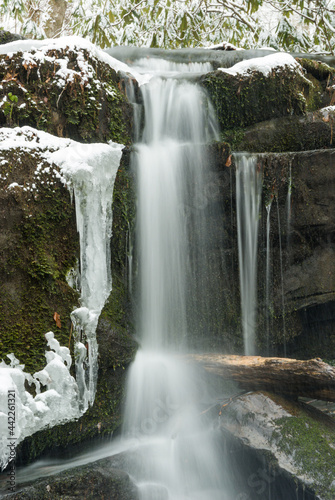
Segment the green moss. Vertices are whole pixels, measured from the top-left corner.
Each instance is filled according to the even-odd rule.
[[[309,416],[305,412],[301,411],[296,417],[285,417],[276,421],[279,427],[278,431],[274,437],[280,450],[286,454],[293,457],[294,462],[300,474],[307,474],[313,481],[313,487],[318,495],[326,499],[332,500],[335,495],[335,488],[332,484],[334,479],[335,461],[335,434],[334,425],[328,425]]]
[[[335,69],[320,61],[315,60],[307,58],[296,58],[297,62],[306,70],[306,72],[310,74],[315,78],[320,81],[327,81],[331,77],[335,75]]]
[[[321,84],[312,74],[307,74],[307,78],[313,84],[306,88],[305,92],[305,96],[307,105],[306,110],[309,111],[314,111],[320,109],[322,106],[322,95],[323,89]]]
[[[227,143],[228,143],[231,148],[233,151],[237,151],[241,150],[241,144],[244,144],[243,143],[245,132],[243,128],[233,128],[235,129],[223,130],[222,135],[222,140]]]
[[[42,368],[45,364],[44,352],[46,348],[45,334],[52,329],[61,345],[69,345],[70,321],[70,313],[78,302],[78,294],[66,284],[65,274],[74,265],[79,251],[79,244],[76,227],[74,207],[71,203],[69,192],[56,177],[54,169],[40,157],[37,152],[28,153],[18,150],[11,150],[0,155],[3,162],[0,167],[1,180],[0,207],[7,214],[2,230],[3,243],[0,248],[0,339],[0,359],[13,352],[18,359],[26,365],[26,370],[32,373]],[[56,311],[61,317],[61,328],[57,327],[53,317]],[[19,187],[9,190],[5,188],[13,182],[17,182],[27,190]],[[42,168],[40,175],[35,172],[37,162]]]
[[[0,57],[0,77],[3,81],[0,91],[0,101],[4,102],[0,108],[0,125],[13,126],[29,125],[61,137],[70,137],[81,142],[105,142],[110,140],[125,144],[130,144],[130,133],[132,125],[132,111],[121,84],[119,75],[108,65],[91,57],[86,50],[79,49],[75,52],[67,49],[48,50],[47,56],[53,61],[41,61],[32,59],[32,63],[25,61],[22,53],[18,53],[9,58],[4,55]],[[57,73],[60,68],[60,60],[68,59],[67,67],[73,72],[72,77],[64,81]],[[80,57],[85,59],[89,76],[82,71],[82,62]],[[10,100],[9,94],[15,95],[16,103]]]
[[[199,82],[207,89],[217,114],[222,131],[233,129],[237,127],[243,128],[258,122],[270,119],[294,114],[299,115],[304,114],[306,110],[306,101],[303,91],[312,85],[298,72],[280,68],[267,77],[256,71],[246,75],[239,75],[235,76],[219,71],[205,75]]]

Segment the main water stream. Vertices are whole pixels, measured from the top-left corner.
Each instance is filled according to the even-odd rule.
[[[142,139],[136,146],[133,162],[138,179],[138,219],[140,290],[139,336],[141,347],[129,372],[123,431],[123,440],[134,439],[135,448],[129,461],[129,471],[140,491],[140,498],[144,500],[183,499],[222,500],[230,497],[228,478],[222,473],[223,467],[215,433],[202,415],[203,387],[190,366],[182,360],[181,353],[187,351],[188,337],[187,294],[191,293],[196,277],[190,263],[190,232],[198,234],[194,242],[197,251],[201,251],[206,234],[202,211],[195,208],[191,215],[186,210],[189,200],[200,200],[206,162],[205,145],[217,136],[216,120],[206,96],[202,90],[194,84],[180,78],[167,77],[166,72],[176,71],[178,65],[159,60],[148,62],[156,77],[142,88],[145,122]],[[208,64],[182,65],[181,70],[204,72],[209,70]],[[142,59],[140,67],[148,68]],[[164,71],[164,76],[156,76]]]

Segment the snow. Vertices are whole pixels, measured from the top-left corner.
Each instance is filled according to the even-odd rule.
[[[328,107],[321,108],[319,111],[323,116],[325,119],[329,119],[329,113],[334,113],[335,111],[335,106],[326,106]]]
[[[20,185],[16,182],[14,182],[10,184],[7,189],[12,189],[16,187],[22,188],[23,186]]]
[[[74,324],[76,379],[69,372],[72,362],[69,348],[60,345],[52,331],[45,335],[49,349],[45,354],[47,364],[43,369],[32,375],[25,372],[23,367],[13,354],[9,354],[10,364],[0,361],[0,468],[8,463],[10,450],[6,445],[8,441],[8,390],[14,390],[16,402],[15,438],[17,443],[26,437],[43,428],[78,418],[94,400],[97,379],[98,361],[98,348],[95,332],[100,313],[112,287],[110,263],[110,239],[112,232],[112,206],[114,182],[124,146],[116,143],[102,144],[82,144],[69,139],[55,137],[45,132],[26,126],[20,128],[0,128],[0,152],[12,149],[20,149],[39,153],[40,157],[49,163],[50,167],[43,166],[39,163],[34,174],[37,178],[43,173],[54,173],[75,195],[77,226],[80,237],[81,267],[81,307],[73,311],[71,318]],[[35,386],[37,396],[33,397],[25,388],[25,381]],[[17,182],[12,182],[7,189],[22,188]],[[26,184],[25,188],[36,189],[36,183]],[[61,169],[60,174],[54,165]]]
[[[294,70],[301,68],[300,64],[289,54],[280,52],[272,54],[265,56],[241,61],[236,64],[230,68],[219,68],[219,70],[232,75],[247,75],[254,71],[258,71],[262,73],[267,76],[274,70],[280,67],[288,67]]]
[[[55,39],[33,40],[19,40],[2,45],[0,45],[0,54],[6,54],[11,57],[18,52],[24,52],[23,56],[25,64],[35,64],[35,60],[41,62],[45,60],[52,60],[54,59],[46,54],[52,50],[59,50],[67,48],[73,51],[87,50],[90,56],[107,64],[117,72],[129,75],[137,80],[140,86],[146,83],[150,80],[151,76],[141,74],[132,69],[126,64],[109,55],[87,40],[78,36],[67,36]],[[71,77],[71,71],[67,67],[67,62],[64,58],[61,69],[58,70],[59,76],[65,80]],[[83,74],[87,74],[88,68],[88,64],[80,54],[78,63],[81,64],[81,70]],[[35,50],[34,54],[30,53]]]
[[[9,365],[4,361],[0,361],[0,466],[3,467],[7,464],[9,456],[9,449],[7,445],[10,440],[18,443],[26,437],[47,426],[55,425],[67,420],[76,418],[80,416],[78,390],[77,383],[70,373],[71,359],[69,348],[61,347],[55,338],[53,332],[49,332],[45,336],[50,350],[45,353],[47,363],[44,369],[32,375],[28,374],[13,354],[7,355],[10,360]],[[13,434],[9,434],[9,429],[8,425],[9,417],[8,391],[15,391],[15,423],[12,430]],[[37,396],[33,397],[25,388],[25,382],[35,385]]]
[[[229,42],[220,42],[222,43],[206,46],[203,48],[210,50],[245,50],[242,48],[240,48]]]

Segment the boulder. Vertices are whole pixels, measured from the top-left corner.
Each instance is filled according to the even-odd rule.
[[[266,463],[271,464],[272,474],[267,473],[267,470],[261,469],[249,475],[245,491],[241,491],[241,498],[264,498],[274,481],[278,479],[282,486],[285,478],[291,477],[296,484],[298,498],[316,498],[320,500],[333,500],[335,493],[334,475],[335,461],[335,421],[313,408],[266,393],[259,392],[246,394],[224,403],[220,411],[220,427],[224,433],[232,434],[245,448],[247,453],[253,450],[266,457]],[[295,498],[293,490],[289,496],[288,491],[282,490],[282,496],[276,496],[280,491],[280,485],[274,492],[275,498]]]
[[[204,75],[200,80],[200,84],[207,90],[217,114],[219,123],[223,132],[232,129],[247,127],[259,122],[290,115],[302,115],[306,112],[307,102],[305,95],[312,84],[303,75],[299,68],[294,68],[279,66],[266,75],[256,70],[251,70],[242,74],[230,74],[220,70]]]
[[[326,149],[334,147],[335,143],[333,139],[333,131],[335,116],[335,106],[327,106],[327,107],[308,113],[303,116],[296,116],[284,117],[258,123],[244,129],[237,129],[229,131],[223,133],[223,137],[232,147],[236,151],[261,152],[272,152],[303,151],[321,149]]]

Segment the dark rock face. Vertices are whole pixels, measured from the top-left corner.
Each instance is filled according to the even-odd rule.
[[[204,76],[201,82],[208,90],[222,126],[222,137],[234,150],[249,151],[262,154],[257,161],[263,172],[263,188],[259,230],[258,253],[258,321],[257,325],[258,353],[308,358],[314,356],[331,357],[335,347],[334,326],[334,213],[334,167],[333,144],[334,102],[333,89],[334,69],[321,62],[299,59],[311,84],[283,73],[281,82],[276,84],[276,92],[280,93],[287,84],[290,91],[285,94],[290,101],[285,110],[281,106],[281,97],[271,93],[273,74],[268,79],[266,90],[262,91],[263,78],[257,73],[239,78],[218,71]],[[211,321],[221,304],[219,327],[222,337],[209,334],[214,349],[221,345],[228,352],[241,352],[242,346],[241,336],[239,284],[234,163],[228,168],[221,160],[218,150],[215,155],[216,165],[208,174],[209,185],[215,170],[217,199],[214,194],[209,198],[213,217],[208,219],[208,224],[224,235],[218,245],[211,239],[216,253],[221,251],[221,267],[218,271],[219,277],[211,293],[213,308],[208,316],[209,332],[214,332]],[[270,298],[266,298],[267,206],[271,201],[270,221]],[[269,97],[268,109],[260,112]],[[213,209],[220,203],[220,214]],[[210,279],[215,281],[214,273]]]
[[[306,332],[306,311],[322,305],[330,304],[334,301],[335,283],[333,270],[335,265],[335,256],[333,248],[335,234],[334,201],[335,178],[334,171],[335,152],[331,150],[321,150],[288,155],[268,156],[264,162],[264,174],[273,179],[271,186],[267,181],[264,186],[266,190],[275,193],[270,215],[271,233],[272,291],[273,314],[271,319],[273,330],[273,338],[279,340],[285,326],[286,341]],[[325,344],[321,343],[316,350],[309,350],[307,342],[305,346],[306,352],[296,351],[292,344],[292,352],[304,357],[319,356],[329,358],[329,347],[334,345],[335,340],[334,335],[330,333]],[[319,323],[320,333],[325,326],[329,333],[329,322],[334,322],[330,313],[326,322],[321,317]],[[264,272],[265,268],[264,259],[260,257],[260,284],[265,277]],[[265,239],[263,233],[260,250],[261,255]],[[278,172],[276,180],[272,176],[274,171]],[[264,207],[262,213],[263,221],[266,216]],[[287,204],[289,200],[291,205],[289,214]],[[263,195],[266,201],[266,191]],[[291,182],[289,179],[291,170]]]

